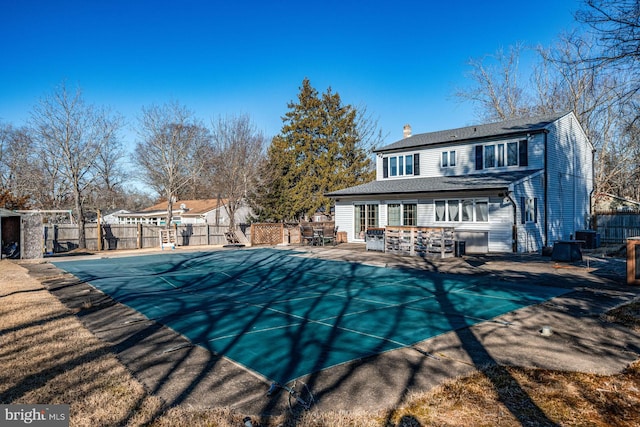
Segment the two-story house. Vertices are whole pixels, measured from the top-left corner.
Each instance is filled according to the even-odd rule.
[[[575,236],[575,231],[588,228],[593,187],[593,167],[594,149],[574,114],[570,113],[501,122],[421,134],[411,135],[411,129],[406,125],[404,139],[375,150],[377,173],[376,181],[328,193],[335,201],[335,221],[340,231],[346,231],[348,242],[364,241],[367,229],[395,226],[442,227],[454,228],[456,239],[465,241],[467,253],[510,252],[538,251],[558,240],[567,240]]]

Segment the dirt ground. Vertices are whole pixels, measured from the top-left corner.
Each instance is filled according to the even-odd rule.
[[[302,379],[313,391],[316,401],[316,410],[356,410],[373,411],[399,406],[414,392],[428,390],[453,377],[464,376],[489,365],[508,365],[605,374],[620,373],[628,364],[640,357],[640,335],[603,319],[602,314],[608,310],[637,298],[640,294],[640,288],[624,284],[625,260],[586,253],[582,262],[558,263],[539,255],[490,255],[434,260],[364,251],[364,245],[343,244],[336,247],[303,248],[282,246],[283,250],[300,250],[302,255],[397,268],[417,268],[441,274],[484,275],[506,283],[513,282],[569,288],[571,292],[544,303],[512,312],[495,319],[424,341],[412,347],[395,350],[321,371]],[[153,395],[158,396],[167,407],[183,404],[195,407],[229,407],[248,415],[275,415],[287,410],[284,395],[267,396],[268,383],[233,362],[191,344],[183,337],[163,326],[144,319],[136,312],[112,300],[92,287],[61,271],[46,261],[20,263],[72,312],[98,338],[109,345],[113,353]],[[95,258],[132,255],[108,252],[86,256]],[[224,250],[219,248],[197,248],[201,250]]]

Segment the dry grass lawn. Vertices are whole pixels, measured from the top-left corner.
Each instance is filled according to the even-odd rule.
[[[186,406],[164,409],[161,400],[147,393],[143,387],[109,351],[108,346],[86,330],[74,315],[17,264],[0,260],[0,390],[0,403],[66,403],[71,405],[71,426],[149,425],[154,427],[175,426],[243,426],[242,415],[227,409],[196,410]],[[640,361],[636,361],[622,373],[610,376],[509,367],[490,367],[471,376],[450,381],[428,392],[411,396],[405,406],[380,413],[319,413],[313,410],[300,415],[265,419],[252,418],[253,426],[336,426],[458,426],[463,425],[484,426],[549,425],[578,426],[640,426]],[[640,329],[640,301],[608,313],[606,320],[621,322],[631,328]]]

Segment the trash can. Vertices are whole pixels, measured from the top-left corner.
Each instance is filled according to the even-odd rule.
[[[461,257],[465,255],[466,255],[466,241],[462,241],[456,240],[454,244],[454,249],[455,257]]]
[[[634,237],[627,238],[627,285],[640,285],[640,236]]]

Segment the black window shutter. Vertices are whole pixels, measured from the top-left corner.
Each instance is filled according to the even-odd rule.
[[[419,163],[420,165],[419,157],[419,153],[415,153],[413,157],[414,159],[414,163],[413,167],[414,171],[414,175],[420,175],[420,170]]]
[[[528,141],[526,140],[522,140],[520,141],[519,142],[519,165],[522,166],[528,166]]]
[[[388,159],[389,158],[385,157],[383,159],[383,178],[388,178]]]
[[[476,146],[475,149],[475,170],[482,170],[483,168],[483,146]]]
[[[521,223],[524,224],[526,223],[526,201],[525,197],[521,197],[520,201],[521,209]]]
[[[534,222],[537,223],[538,212],[537,205],[538,199],[536,198],[534,198]]]

